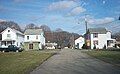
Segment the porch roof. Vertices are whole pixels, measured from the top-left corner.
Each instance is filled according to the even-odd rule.
[[[106,39],[109,40],[113,40],[114,41],[116,39]]]
[[[14,41],[16,40],[8,39],[5,39],[3,40],[0,41]]]
[[[40,43],[40,41],[25,41],[27,42],[23,42],[26,43]]]
[[[24,34],[27,35],[39,35],[44,31],[41,29],[28,29],[26,30],[25,30]]]

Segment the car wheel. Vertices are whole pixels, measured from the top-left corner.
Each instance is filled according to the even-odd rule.
[[[19,52],[17,49],[16,52]]]

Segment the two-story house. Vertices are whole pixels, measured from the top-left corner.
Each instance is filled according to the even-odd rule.
[[[45,40],[44,33],[42,29],[27,29],[26,31],[25,29],[24,36],[25,34],[24,41],[24,46],[26,50],[34,50],[32,49],[36,50],[41,49],[43,48],[41,47],[45,45]]]
[[[91,50],[92,49],[95,47],[99,49],[103,49],[104,47],[108,48],[109,47],[113,47],[115,43],[115,39],[112,39],[111,36],[111,32],[107,30],[104,28],[89,28],[87,32],[86,37],[85,37],[87,45],[90,46]]]
[[[24,41],[24,34],[21,32],[17,30],[13,29],[12,29],[8,27],[9,28],[7,28],[3,31],[1,33],[2,37],[1,44],[2,47],[8,47],[8,45],[17,45],[15,46],[20,47],[21,43],[22,45]]]

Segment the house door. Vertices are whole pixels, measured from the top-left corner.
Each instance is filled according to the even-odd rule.
[[[79,44],[78,42],[76,46],[77,48],[78,50],[79,48]]]
[[[33,49],[33,44],[29,44],[29,49]]]

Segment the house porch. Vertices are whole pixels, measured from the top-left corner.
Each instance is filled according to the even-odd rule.
[[[15,40],[7,39],[6,40],[2,40],[1,42],[1,46],[4,47],[8,47],[10,45],[14,45],[15,44]]]
[[[40,42],[24,42],[24,49],[27,50],[39,50],[41,45]]]
[[[111,39],[107,40],[107,47],[111,47],[115,46],[115,44],[116,40],[114,39]]]

